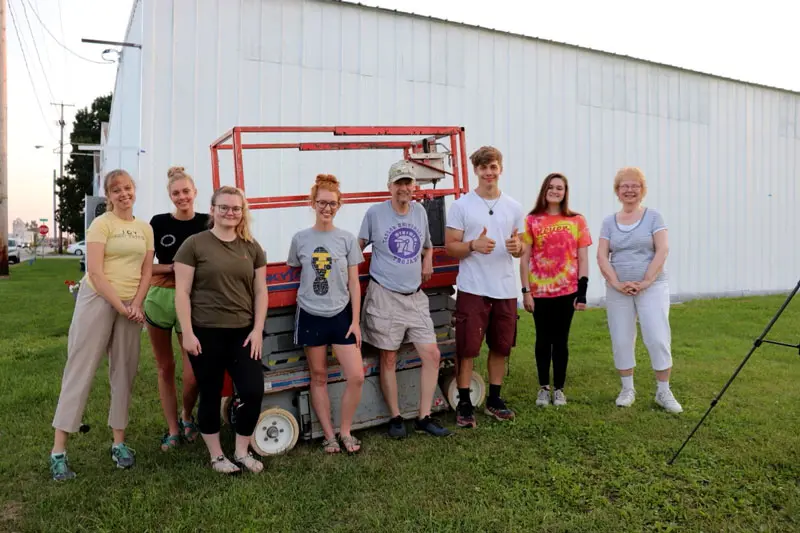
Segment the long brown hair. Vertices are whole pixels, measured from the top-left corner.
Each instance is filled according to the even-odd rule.
[[[573,217],[579,214],[569,209],[569,187],[567,178],[562,173],[550,173],[544,180],[541,186],[539,194],[535,205],[529,214],[534,215],[547,213],[548,204],[546,196],[549,187],[552,180],[557,178],[563,180],[565,189],[564,192],[564,197],[560,204],[561,216]]]
[[[209,228],[214,228],[214,210],[218,197],[222,195],[232,195],[237,196],[241,199],[242,205],[242,209],[241,218],[235,229],[237,236],[243,240],[248,242],[252,242],[253,238],[250,226],[250,217],[248,203],[243,192],[238,188],[230,186],[222,186],[213,193],[211,200],[211,215],[209,218]]]

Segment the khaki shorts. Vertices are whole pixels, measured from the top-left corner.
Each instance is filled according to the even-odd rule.
[[[429,299],[426,293],[420,290],[412,295],[404,295],[389,290],[372,280],[368,284],[362,312],[362,340],[380,350],[397,351],[403,343],[435,344],[437,340],[429,308]]]

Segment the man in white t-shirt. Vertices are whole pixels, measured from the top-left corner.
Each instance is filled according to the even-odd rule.
[[[517,320],[517,287],[513,258],[519,258],[523,251],[520,233],[524,232],[524,213],[520,203],[498,189],[498,182],[502,172],[502,154],[495,147],[483,146],[470,156],[478,181],[477,188],[453,202],[447,217],[446,248],[448,254],[460,260],[457,281],[457,299],[455,315],[459,402],[457,408],[457,427],[475,427],[474,407],[471,403],[469,385],[475,359],[479,354],[485,336],[489,350],[488,369],[490,385],[484,413],[501,421],[514,419],[515,414],[499,396],[506,360],[516,342]]]

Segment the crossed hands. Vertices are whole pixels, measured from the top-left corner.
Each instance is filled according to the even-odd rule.
[[[645,280],[637,282],[630,281],[624,282],[618,282],[613,286],[616,290],[624,294],[634,296],[648,288],[651,284],[653,283]]]
[[[496,245],[496,241],[487,236],[487,229],[485,226],[479,237],[473,241],[472,246],[474,251],[485,254],[488,254],[492,253]],[[508,252],[516,256],[522,249],[522,243],[518,233],[518,229],[515,228],[511,236],[505,241],[505,245]]]
[[[143,311],[141,305],[129,304],[124,304],[124,312],[119,313],[126,317],[130,320],[136,323],[142,324],[145,320]]]

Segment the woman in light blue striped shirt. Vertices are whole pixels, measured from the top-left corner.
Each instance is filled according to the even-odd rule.
[[[678,413],[683,411],[670,389],[669,380],[672,366],[671,347],[671,331],[669,321],[670,293],[664,266],[668,252],[668,230],[660,213],[652,208],[642,207],[641,203],[647,192],[646,180],[642,171],[634,166],[619,169],[614,180],[614,190],[622,206],[621,210],[604,219],[599,238],[597,259],[601,271],[606,280],[606,307],[615,365],[621,376],[622,388],[615,405],[629,407],[635,400],[633,377],[635,362],[636,321],[638,316],[644,343],[648,351],[657,381],[656,403],[669,412]]]

